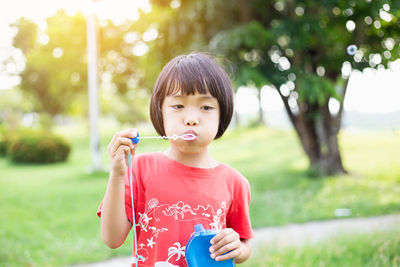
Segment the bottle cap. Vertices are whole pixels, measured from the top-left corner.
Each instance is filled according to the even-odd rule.
[[[196,224],[194,227],[196,233],[206,232],[205,231],[205,230],[202,224]]]

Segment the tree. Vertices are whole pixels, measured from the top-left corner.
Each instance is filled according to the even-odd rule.
[[[15,89],[11,90],[0,90],[0,134],[2,130],[7,131],[12,131],[17,129],[21,127],[21,123],[24,115],[26,112],[32,109],[30,102],[24,100],[24,98],[20,90]]]
[[[35,23],[23,17],[13,24],[17,31],[13,44],[16,48],[20,49],[25,57],[26,65],[24,70],[19,74],[21,78],[21,89],[29,100],[34,103],[34,111],[51,118],[46,123],[52,125],[52,119],[57,115],[76,115],[81,116],[88,112],[87,107],[87,96],[86,19],[80,12],[70,17],[61,8],[56,14],[48,18],[45,31],[40,31]],[[99,37],[98,66],[101,109],[103,115],[113,115],[121,122],[131,123],[145,120],[147,116],[144,108],[150,90],[146,87],[148,79],[144,79],[139,63],[144,60],[132,54],[132,49],[142,34],[150,23],[134,22],[129,21],[120,25],[115,25],[108,19],[98,24]],[[139,38],[131,43],[128,34],[138,34]]]
[[[337,136],[340,128],[343,111],[343,103],[346,93],[347,80],[351,69],[378,68],[388,67],[389,62],[398,58],[400,48],[397,44],[400,40],[400,3],[396,1],[376,0],[353,0],[349,1],[333,0],[316,1],[306,0],[301,1],[291,0],[264,1],[258,0],[218,1],[205,0],[201,1],[182,1],[180,6],[175,8],[175,14],[164,25],[163,39],[158,42],[164,47],[164,56],[171,55],[199,46],[205,48],[204,43],[208,45],[208,49],[229,59],[237,69],[236,84],[244,84],[252,83],[259,88],[266,83],[274,86],[281,97],[288,115],[300,140],[301,145],[309,159],[311,168],[321,174],[345,173],[338,144]],[[169,9],[170,1],[160,0],[153,3]],[[358,46],[353,52],[351,48],[346,51],[351,44]],[[331,108],[335,102],[339,107],[336,111]],[[174,41],[179,44],[173,46]]]
[[[79,102],[85,100],[80,96],[85,95],[87,78],[85,61],[86,55],[85,19],[83,15],[79,13],[72,17],[66,15],[64,11],[60,10],[54,16],[47,18],[47,27],[45,32],[40,32],[37,25],[33,22],[22,17],[12,25],[18,30],[13,42],[14,47],[21,49],[26,59],[25,68],[20,74],[21,78],[21,89],[25,94],[34,104],[34,111],[39,113],[46,114],[51,118],[59,114],[63,114],[77,106]]]
[[[157,74],[160,70],[155,61],[150,63],[151,55],[147,54],[143,54],[151,41],[156,38],[157,31],[154,22],[157,21],[155,12],[147,13],[141,12],[141,20],[131,21],[125,21],[125,23],[118,25],[114,24],[111,20],[101,21],[99,25],[99,72],[101,76],[100,88],[106,97],[102,97],[102,110],[104,115],[111,114],[117,118],[120,122],[134,123],[148,119],[148,101],[154,80]]]

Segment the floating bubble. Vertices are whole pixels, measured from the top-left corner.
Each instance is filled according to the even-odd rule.
[[[180,137],[184,140],[193,140],[197,138],[197,136],[193,134],[185,134]]]
[[[196,135],[192,134],[185,134],[181,136],[179,136],[175,134],[171,136],[165,136],[170,139],[177,140],[181,138],[181,139],[186,140],[193,140],[197,138]]]
[[[347,30],[351,32],[355,30],[354,29],[356,28],[356,25],[354,21],[350,20],[348,22],[347,20],[346,26]]]
[[[347,53],[351,56],[355,55],[355,54],[357,51],[357,46],[353,44],[354,45],[349,45],[347,48]]]

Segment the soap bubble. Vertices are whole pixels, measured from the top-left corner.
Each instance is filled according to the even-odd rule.
[[[180,137],[184,140],[192,140],[196,139],[196,135],[192,134],[185,134]]]
[[[189,140],[193,140],[197,138],[197,136],[193,134],[185,134],[181,136],[175,134],[171,136],[167,136],[167,138],[175,140],[181,139],[191,141]]]
[[[349,45],[347,48],[347,53],[351,56],[355,55],[355,54],[357,51],[357,46],[353,44],[354,45]]]

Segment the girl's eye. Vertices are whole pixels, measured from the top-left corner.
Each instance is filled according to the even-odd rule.
[[[202,109],[208,111],[213,110],[211,109],[215,109],[213,107],[209,106],[203,106]]]
[[[175,105],[170,106],[175,109],[180,109],[184,107],[183,105],[179,104]]]

